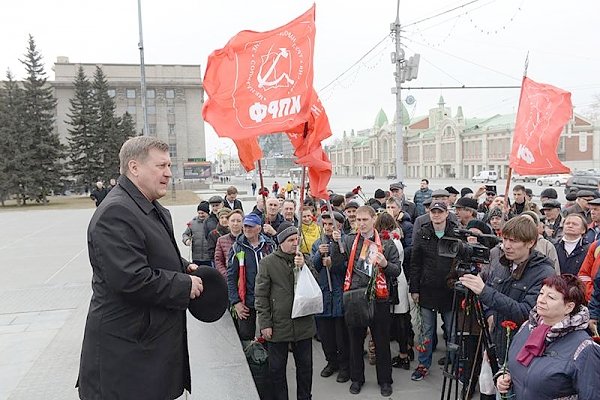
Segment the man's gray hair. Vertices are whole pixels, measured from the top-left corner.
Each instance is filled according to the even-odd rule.
[[[148,157],[148,154],[151,149],[156,149],[163,152],[169,152],[169,145],[165,142],[155,137],[143,136],[137,136],[129,139],[123,144],[119,153],[120,165],[120,173],[125,175],[128,170],[128,165],[129,161],[134,160],[142,162]]]

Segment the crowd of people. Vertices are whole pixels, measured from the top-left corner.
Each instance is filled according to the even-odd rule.
[[[310,344],[314,336],[320,341],[326,362],[319,374],[325,379],[335,374],[337,383],[350,382],[349,393],[359,394],[365,382],[365,354],[375,369],[382,396],[393,394],[392,368],[412,370],[411,379],[419,382],[429,375],[437,342],[437,316],[441,317],[444,341],[463,342],[465,348],[437,360],[438,365],[460,364],[455,377],[462,383],[462,397],[471,397],[478,387],[478,376],[488,356],[477,345],[481,328],[464,330],[457,322],[454,295],[457,281],[478,297],[501,365],[505,354],[510,358],[493,380],[501,394],[510,391],[525,400],[531,390],[540,400],[578,395],[580,399],[592,399],[600,389],[600,374],[597,368],[583,368],[590,363],[600,364],[600,347],[592,341],[600,311],[599,241],[600,237],[600,193],[586,190],[569,193],[565,204],[560,204],[555,188],[542,191],[539,204],[533,201],[531,190],[515,184],[510,200],[486,187],[431,190],[427,179],[423,179],[411,202],[405,195],[402,181],[391,184],[388,190],[377,189],[370,199],[357,189],[343,195],[330,192],[329,202],[312,199],[307,193],[302,205],[277,184],[271,193],[265,188],[260,189],[253,208],[244,213],[235,187],[228,187],[226,197],[214,196],[198,205],[198,213],[183,234],[184,243],[191,246],[194,263],[215,266],[227,281],[233,318],[240,340],[247,342],[260,335],[267,341],[272,394],[260,393],[263,398],[287,399],[286,365],[288,350],[293,353],[297,370],[298,399],[311,399],[312,356]],[[291,313],[296,278],[301,268],[310,268],[322,289],[323,313],[292,320]],[[457,260],[439,254],[439,243],[449,237],[490,247],[489,260],[478,264],[476,273],[457,274]],[[512,344],[508,340],[504,321],[512,321],[518,328],[509,333]],[[532,380],[530,370],[544,371],[543,378]],[[554,385],[543,386],[544,380],[561,377]],[[495,398],[495,393],[483,393],[480,398]],[[535,347],[525,363],[520,361]]]
[[[265,341],[268,352],[268,373],[259,390],[261,398],[288,399],[286,368],[290,351],[295,359],[297,399],[312,399],[313,339],[319,339],[327,364],[319,367],[322,379],[333,377],[356,396],[365,384],[365,356],[374,368],[382,396],[393,395],[393,368],[409,371],[413,382],[428,379],[438,341],[437,324],[441,316],[446,355],[436,363],[453,367],[449,376],[462,384],[462,398],[470,397],[479,384],[481,398],[556,399],[560,398],[597,399],[600,388],[600,346],[595,343],[600,308],[600,197],[597,192],[584,190],[568,194],[566,204],[561,204],[554,188],[543,191],[538,205],[522,185],[513,186],[512,201],[485,188],[430,190],[425,178],[412,203],[405,195],[402,181],[375,191],[371,199],[355,189],[343,195],[332,193],[327,202],[306,197],[299,205],[292,196],[278,196],[262,187],[252,209],[244,211],[234,186],[202,203],[180,238],[191,250],[187,257],[179,251],[169,211],[157,201],[166,194],[171,175],[168,144],[156,138],[142,136],[128,139],[119,152],[121,176],[97,208],[89,224],[87,238],[92,272],[92,296],[85,327],[77,385],[81,399],[118,398],[173,399],[192,389],[186,326],[186,309],[219,296],[213,289],[215,274],[223,285],[221,304],[229,303],[239,338],[244,344]],[[297,281],[312,274],[318,283],[323,304],[322,312],[292,318]],[[448,242],[490,248],[487,257],[470,261],[467,273],[458,258],[439,252]],[[501,365],[494,376],[484,374],[490,365]],[[475,314],[483,316],[475,325],[465,323]],[[455,307],[459,293],[466,299]],[[489,346],[480,346],[483,336]]]

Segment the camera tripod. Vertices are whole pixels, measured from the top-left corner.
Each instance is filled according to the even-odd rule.
[[[447,347],[446,358],[444,365],[441,400],[459,400],[470,399],[481,368],[482,356],[482,347],[487,353],[493,374],[497,373],[499,369],[497,360],[496,347],[492,340],[487,321],[483,313],[482,303],[476,295],[457,281],[454,288],[452,307],[452,325]],[[461,327],[458,325],[461,305],[465,305],[462,315]],[[473,334],[473,328],[479,327],[479,332],[477,336]]]

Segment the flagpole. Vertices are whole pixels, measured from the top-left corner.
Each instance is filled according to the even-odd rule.
[[[261,161],[260,159],[257,161],[258,165],[259,178],[260,186],[259,193],[261,194],[263,202],[263,215],[264,223],[269,223],[271,222],[267,220],[267,212],[266,197],[264,191],[264,186]]]
[[[304,190],[301,190],[300,195],[297,214],[298,222],[299,224],[298,229],[298,253],[299,251],[299,247],[302,240],[302,211],[304,200]],[[301,184],[303,188],[305,184],[306,174],[306,167],[302,165],[302,171]],[[305,124],[305,130],[308,129],[306,128],[307,124]]]
[[[509,207],[508,204],[510,185],[512,177],[512,169],[510,166],[510,160],[509,165],[506,184],[505,189],[505,211],[508,211]],[[518,117],[518,111],[520,108],[523,92],[523,83],[527,76],[528,67],[529,61],[529,52],[528,50],[526,57],[524,68],[523,77],[522,81],[518,107],[517,112]],[[514,138],[514,130],[513,132],[513,140]]]

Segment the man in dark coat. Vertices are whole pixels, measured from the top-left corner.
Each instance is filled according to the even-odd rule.
[[[182,259],[175,241],[170,213],[156,201],[166,194],[171,174],[168,144],[156,138],[140,136],[129,139],[120,150],[121,177],[118,184],[97,209],[90,222],[87,235],[90,260],[93,271],[92,286],[93,293],[87,318],[82,348],[78,381],[79,397],[86,400],[129,399],[174,399],[182,395],[184,389],[191,390],[190,373],[186,333],[186,310],[190,300],[199,296],[203,290],[202,279],[187,274],[197,267]]]
[[[437,311],[441,313],[447,337],[451,338],[452,328],[452,308],[453,291],[447,286],[447,279],[454,259],[440,256],[438,250],[440,239],[455,236],[453,230],[459,226],[450,219],[446,202],[438,200],[431,204],[429,211],[430,221],[418,228],[413,240],[410,264],[410,281],[409,290],[415,303],[419,305],[423,323],[424,343],[425,351],[419,353],[419,364],[411,376],[412,380],[419,381],[427,376],[432,363],[433,341],[437,323]]]
[[[243,211],[243,206],[241,202],[237,197],[238,195],[238,191],[236,187],[235,186],[231,186],[227,188],[224,204],[224,207],[228,208],[232,210],[238,209]]]
[[[95,201],[96,207],[98,207],[107,195],[109,191],[103,186],[103,182],[99,181],[97,182],[96,183],[96,187],[92,192],[91,191],[90,198]]]
[[[346,263],[339,259],[337,263],[333,264],[331,256],[332,234],[334,230],[334,221],[330,213],[322,213],[321,219],[324,235],[313,243],[311,251],[311,258],[313,266],[319,274],[319,283],[323,296],[323,313],[316,315],[316,323],[327,364],[321,372],[321,376],[326,378],[339,371],[336,380],[341,383],[349,381],[348,329],[345,324],[343,312],[343,286],[346,269]],[[333,212],[339,227],[345,219],[339,212]]]
[[[332,233],[333,242],[332,247],[332,264],[347,263],[346,275],[344,285],[344,292],[358,291],[361,295],[365,292],[372,277],[375,281],[374,285],[373,314],[372,318],[368,323],[375,346],[376,358],[376,374],[381,394],[386,397],[392,396],[392,374],[391,353],[389,344],[391,319],[389,295],[393,283],[401,273],[401,269],[398,250],[392,240],[382,240],[374,227],[376,216],[375,210],[369,206],[360,206],[356,213],[357,233],[345,236],[342,242],[343,254],[340,250],[341,233],[337,230]],[[350,360],[350,371],[352,383],[348,391],[353,394],[359,394],[365,381],[363,348],[368,326],[354,326],[349,326]],[[352,323],[346,318],[347,325]],[[348,307],[354,306],[350,303]]]

